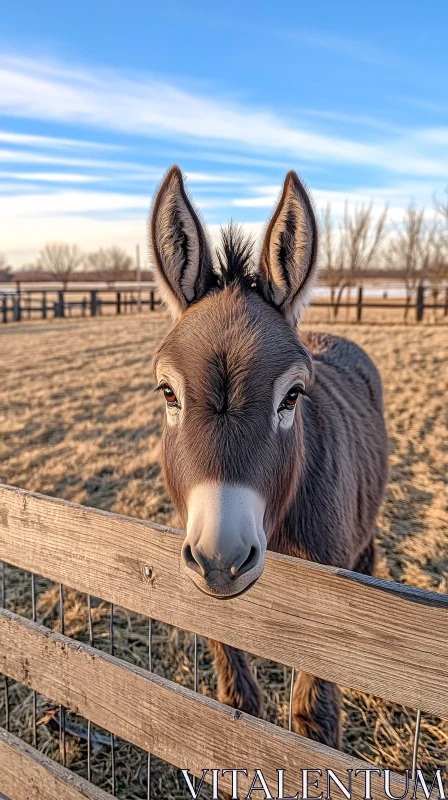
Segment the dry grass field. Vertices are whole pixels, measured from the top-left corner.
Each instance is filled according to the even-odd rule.
[[[160,312],[145,315],[11,324],[0,328],[0,481],[100,508],[164,523],[170,520],[173,510],[159,469],[159,444],[164,400],[155,394],[150,360],[157,344],[169,327],[168,315]],[[448,383],[448,333],[446,327],[419,325],[349,325],[340,323],[331,329],[356,341],[374,358],[383,376],[390,447],[390,478],[378,525],[378,575],[439,592],[447,592],[448,568],[448,535],[447,482],[448,445],[446,390]],[[410,766],[415,709],[403,709],[375,698],[346,691],[344,749],[371,761],[400,770]],[[154,631],[154,670],[192,687],[192,636],[158,623]],[[265,691],[265,718],[286,726],[289,672],[279,665],[253,657],[253,666]],[[116,653],[144,667],[147,662],[147,621],[122,609],[116,609]],[[145,798],[146,759],[136,748],[121,744],[116,758],[120,798]],[[427,770],[448,765],[448,722],[424,716],[420,763]],[[44,698],[39,698],[39,747],[47,753],[57,754],[56,711]],[[7,607],[30,614],[29,575],[8,568]],[[23,687],[12,686],[12,729],[30,740],[31,696]],[[87,639],[87,611],[85,597],[66,591],[66,632]],[[73,768],[86,774],[86,754],[83,721],[69,717],[68,756]],[[103,732],[94,731],[94,780],[110,790],[110,750]],[[39,579],[38,616],[48,624],[58,626],[58,588]],[[153,797],[185,797],[176,770],[164,772],[157,761],[153,777]],[[109,646],[109,606],[99,601],[94,603],[94,642],[103,649]],[[200,641],[200,691],[213,695],[216,686],[205,641]],[[4,723],[3,693],[0,700],[0,724]]]

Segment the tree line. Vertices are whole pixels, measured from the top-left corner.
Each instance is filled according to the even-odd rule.
[[[404,284],[406,295],[406,306],[410,307],[418,286],[423,283],[430,287],[434,303],[438,302],[440,292],[448,280],[448,202],[435,201],[431,214],[410,202],[399,223],[389,223],[387,206],[379,215],[375,215],[372,205],[357,207],[350,213],[347,203],[339,225],[335,224],[330,204],[322,215],[320,257],[322,280],[329,287],[336,317],[344,292],[350,296],[351,289],[369,277],[369,272],[381,270],[390,277],[395,271]]]
[[[44,273],[49,274],[62,283],[64,290],[76,271],[95,272],[99,279],[105,281],[110,287],[124,275],[136,267],[134,260],[125,250],[117,246],[102,248],[90,253],[83,253],[76,244],[69,244],[62,242],[49,242],[41,249],[36,262],[23,265],[20,270],[38,275]],[[7,267],[5,257],[0,254],[0,274],[8,270],[12,277],[12,271]]]

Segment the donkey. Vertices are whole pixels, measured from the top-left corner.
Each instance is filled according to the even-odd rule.
[[[373,571],[375,522],[386,479],[387,453],[381,382],[376,367],[362,349],[342,337],[316,332],[299,337],[296,328],[316,277],[317,227],[310,198],[295,172],[288,172],[280,200],[265,233],[258,267],[254,266],[253,245],[233,223],[224,231],[214,260],[208,237],[185,190],[181,171],[176,165],[169,170],[155,197],[150,223],[150,243],[160,291],[176,322],[154,356],[154,372],[167,406],[161,447],[163,472],[181,524],[186,531],[181,555],[188,574],[199,590],[220,599],[231,598],[249,589],[263,572],[265,549],[368,574]],[[293,730],[303,735],[336,748],[341,747],[340,690],[333,683],[299,672],[293,691]],[[211,640],[221,701],[254,715],[261,714],[261,693],[243,652]]]

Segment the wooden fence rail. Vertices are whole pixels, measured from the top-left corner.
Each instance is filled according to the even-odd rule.
[[[340,684],[448,718],[448,597],[395,583],[268,552],[264,573],[255,586],[243,596],[223,602],[199,593],[185,573],[180,555],[183,534],[176,530],[34,494],[0,484],[0,560],[126,608],[173,625],[209,637]]]
[[[110,795],[61,766],[53,760],[39,752],[12,734],[0,728],[0,800],[110,800]]]
[[[262,765],[267,783],[276,786],[278,768],[285,769],[287,779],[298,778],[301,767],[330,769],[346,778],[346,769],[361,770],[371,765],[325,746],[296,735],[277,726],[242,713],[175,683],[59,634],[10,612],[0,610],[0,671],[127,741],[201,778],[203,769],[212,767],[245,768],[251,773]],[[362,798],[362,777],[355,777],[352,796]],[[395,777],[402,794],[403,778]],[[230,782],[222,780],[222,788],[230,789]]]

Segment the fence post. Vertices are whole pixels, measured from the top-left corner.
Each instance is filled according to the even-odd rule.
[[[97,312],[97,291],[92,289],[90,293],[91,297],[90,307],[91,309],[91,316],[96,316]]]
[[[155,310],[155,299],[154,292],[152,289],[150,292],[150,310],[153,311]]]
[[[21,296],[22,295],[18,294],[13,297],[13,320],[17,322],[21,322]]]
[[[7,295],[5,294],[2,299],[2,319],[3,323],[7,323],[7,314],[8,310],[7,305]]]
[[[63,291],[58,291],[58,298],[57,302],[55,306],[55,316],[59,318],[63,318],[65,315],[64,299],[64,295]]]
[[[44,290],[42,293],[42,303],[41,307],[42,313],[42,319],[46,319],[47,317],[47,310],[46,297],[46,293]]]
[[[360,323],[362,318],[363,296],[363,288],[361,285],[358,289],[357,308],[357,322]]]
[[[121,292],[117,291],[116,294],[116,311],[117,315],[121,314]]]
[[[16,321],[21,321],[22,317],[21,293],[21,285],[20,281],[16,281],[17,297],[17,319],[15,318]]]
[[[445,292],[444,311],[444,316],[448,316],[448,287],[446,287]]]
[[[416,321],[418,322],[422,321],[424,312],[424,287],[421,283],[417,288],[416,316]]]

